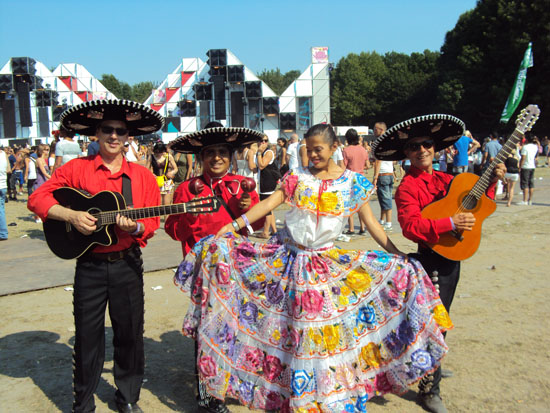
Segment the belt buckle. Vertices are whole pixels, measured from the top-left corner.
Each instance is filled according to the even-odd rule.
[[[115,262],[123,258],[124,256],[123,251],[116,251],[116,255],[115,257],[115,253],[110,253],[107,257],[107,261],[113,263],[111,262]]]

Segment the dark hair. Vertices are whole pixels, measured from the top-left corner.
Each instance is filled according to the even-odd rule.
[[[358,145],[360,140],[359,136],[356,130],[352,128],[350,129],[348,129],[345,135],[345,138],[349,146],[350,145]]]
[[[288,145],[288,141],[283,137],[279,137],[277,140],[277,142],[282,141],[284,145],[283,146],[285,149]]]
[[[220,122],[214,121],[207,123],[203,129],[206,129],[219,127],[223,127],[223,126]]]
[[[156,153],[163,153],[167,151],[166,145],[162,142],[158,142],[154,145],[153,150],[153,152]]]
[[[330,145],[328,146],[332,146],[337,140],[333,127],[329,124],[316,124],[309,129],[304,135],[304,138],[307,139],[310,137],[319,135],[323,137],[324,141]]]

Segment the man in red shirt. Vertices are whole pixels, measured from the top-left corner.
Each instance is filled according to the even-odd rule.
[[[188,214],[172,215],[167,218],[165,224],[165,232],[174,239],[181,242],[184,257],[199,240],[207,235],[216,234],[220,228],[238,218],[259,201],[258,192],[254,190],[247,195],[242,184],[245,177],[229,172],[232,153],[240,145],[261,140],[263,136],[260,132],[244,128],[225,128],[217,122],[211,122],[205,129],[179,138],[171,143],[171,147],[175,152],[194,153],[202,161],[203,174],[198,177],[185,181],[179,186],[174,195],[174,203],[188,202],[197,197],[206,197],[215,195],[223,200],[222,206],[217,212],[204,214]],[[263,226],[263,222],[254,224],[254,229],[258,229]],[[228,141],[227,137],[234,137],[233,141]],[[199,192],[196,188],[197,184],[202,188]],[[246,228],[241,233],[246,236]]]
[[[190,214],[170,215],[165,222],[165,232],[174,239],[181,242],[184,257],[200,239],[206,236],[216,234],[222,227],[240,217],[260,200],[255,190],[248,192],[243,189],[248,178],[230,173],[231,158],[233,151],[242,145],[260,141],[263,137],[263,133],[245,128],[226,128],[217,122],[211,122],[202,130],[179,138],[171,143],[171,147],[175,152],[194,153],[202,161],[203,175],[186,181],[179,185],[174,195],[174,203],[188,202],[197,197],[217,196],[222,202],[222,206],[217,212],[204,214]],[[198,404],[201,411],[220,413],[224,413],[229,411],[224,404],[209,395],[201,383],[197,382],[198,398]],[[257,230],[263,227],[263,218],[252,225],[252,230]],[[243,235],[247,235],[247,229],[243,228],[238,232]]]
[[[75,343],[74,348],[74,397],[73,412],[90,412],[95,410],[94,394],[103,368],[105,348],[105,332],[104,321],[107,302],[114,332],[114,378],[117,389],[115,399],[119,412],[142,412],[137,404],[144,372],[143,322],[144,308],[143,285],[143,265],[140,247],[144,247],[159,226],[159,218],[149,218],[136,221],[117,214],[115,231],[119,241],[115,245],[93,247],[77,259],[74,284]],[[29,198],[28,207],[43,220],[50,219],[64,221],[71,225],[84,235],[89,235],[96,230],[96,218],[87,211],[72,210],[59,204],[52,193],[63,186],[81,190],[93,195],[101,191],[110,191],[122,193],[128,205],[137,208],[156,206],[160,203],[159,189],[154,176],[145,168],[134,163],[128,163],[123,155],[123,146],[130,135],[140,135],[158,130],[162,127],[163,119],[157,112],[136,102],[111,100],[90,101],[70,108],[61,115],[61,125],[68,130],[98,137],[99,154],[72,160],[55,170],[52,178],[39,187]]]
[[[395,195],[398,217],[404,236],[418,244],[418,253],[409,255],[419,260],[432,279],[439,292],[441,300],[448,312],[450,308],[458,282],[460,273],[460,261],[451,261],[428,248],[427,243],[437,243],[440,234],[453,230],[470,231],[475,223],[475,216],[469,212],[460,212],[448,217],[435,220],[422,218],[421,212],[427,205],[446,196],[453,176],[433,169],[432,164],[435,153],[451,145],[462,136],[465,126],[461,120],[449,115],[428,115],[407,120],[394,126],[372,144],[377,159],[388,160],[401,160],[406,157],[410,160],[411,166],[398,188]],[[419,384],[419,401],[428,411],[438,413],[447,412],[440,395],[441,366],[434,373],[424,377]],[[494,188],[497,180],[504,176],[505,168],[502,163],[495,168],[493,184],[487,190],[489,197],[494,197]]]

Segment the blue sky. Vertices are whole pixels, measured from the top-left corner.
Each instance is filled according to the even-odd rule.
[[[352,52],[375,51],[382,54],[393,51],[409,54],[427,49],[437,51],[442,46],[446,32],[453,28],[461,14],[475,7],[477,0],[388,0],[384,1],[362,0],[305,0],[252,1],[246,0],[149,1],[137,0],[71,0],[0,0],[0,66],[4,65],[10,57],[29,56],[51,68],[61,63],[81,63],[98,79],[104,73],[112,73],[120,80],[133,84],[144,80],[161,81],[178,66],[181,57],[198,57],[206,61],[207,49],[228,48],[247,66],[255,72],[279,67],[283,72],[293,69],[303,71],[310,62],[310,46],[329,46],[330,61],[337,63],[339,59]]]

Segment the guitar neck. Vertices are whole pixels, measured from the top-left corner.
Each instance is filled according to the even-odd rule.
[[[104,212],[93,215],[99,220],[98,225],[107,225],[115,223],[117,214],[130,218],[133,220],[148,218],[174,214],[179,214],[188,212],[188,203],[176,204],[164,205],[134,209],[128,209]]]
[[[493,171],[497,164],[503,163],[516,148],[516,146],[521,140],[523,132],[516,128],[510,137],[502,147],[493,160],[481,176],[470,192],[476,199],[480,199],[483,194],[484,194],[491,183],[493,178]]]

